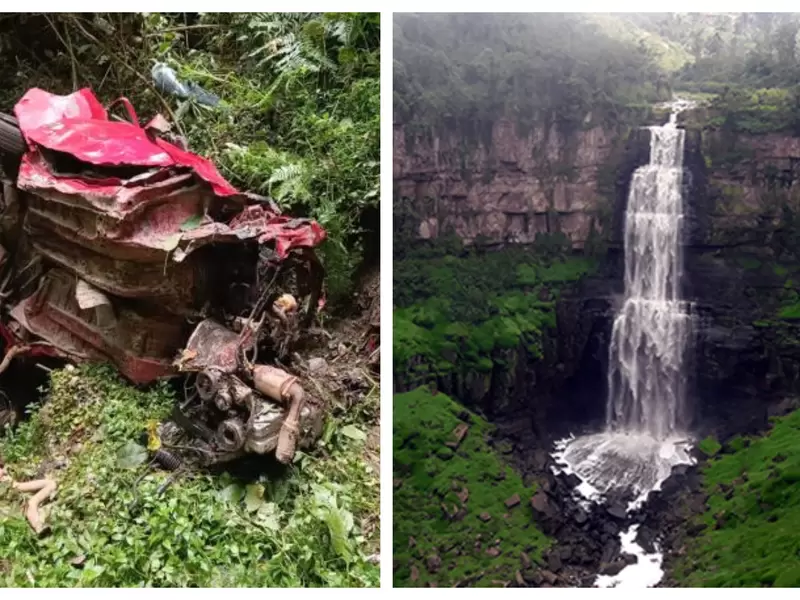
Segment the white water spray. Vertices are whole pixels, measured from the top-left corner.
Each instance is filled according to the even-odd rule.
[[[684,131],[676,126],[677,114],[688,106],[679,101],[673,104],[668,124],[650,128],[650,164],[638,168],[632,177],[625,222],[625,300],[613,324],[608,377],[609,393],[606,408],[606,426],[604,432],[566,440],[557,445],[554,457],[562,470],[576,474],[583,481],[577,491],[591,501],[599,501],[611,491],[632,492],[635,499],[628,506],[629,510],[641,505],[651,491],[657,490],[670,474],[673,466],[692,462],[686,437],[685,376],[684,359],[690,328],[687,306],[680,296],[682,267],[681,236],[683,213],[682,195]],[[623,570],[620,576],[638,567],[633,565]],[[652,577],[648,577],[647,585],[653,585]],[[610,579],[597,584],[610,585]]]

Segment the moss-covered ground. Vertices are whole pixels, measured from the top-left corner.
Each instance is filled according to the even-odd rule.
[[[775,420],[773,428],[763,437],[738,438],[725,445],[727,451],[709,460],[703,471],[704,485],[709,496],[707,512],[699,518],[707,527],[697,536],[687,540],[685,554],[676,566],[672,577],[681,585],[691,587],[800,587],[800,458],[800,410]],[[719,446],[708,441],[705,448],[714,449]]]
[[[394,478],[393,537],[396,586],[422,586],[434,583],[440,587],[453,586],[459,583],[474,586],[497,586],[514,579],[516,571],[520,569],[522,552],[527,553],[531,560],[538,560],[550,541],[534,524],[529,501],[535,490],[525,486],[520,476],[502,461],[500,450],[488,443],[493,427],[485,420],[443,394],[432,395],[426,387],[394,396],[394,427],[393,460]],[[470,427],[456,450],[446,444],[456,440],[454,432],[463,423]],[[517,495],[520,503],[509,508],[505,502]]]

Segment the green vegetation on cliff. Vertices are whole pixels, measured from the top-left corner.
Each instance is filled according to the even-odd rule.
[[[583,257],[556,256],[537,249],[513,248],[494,252],[473,248],[455,253],[437,253],[436,246],[421,244],[423,248],[394,263],[394,335],[393,340],[395,373],[412,382],[423,383],[451,373],[488,375],[497,366],[510,368],[502,351],[516,349],[522,344],[531,356],[542,356],[542,333],[556,325],[555,304],[561,286],[575,281],[594,267],[593,261]],[[459,243],[443,241],[448,252]]]
[[[513,581],[516,571],[520,569],[522,552],[527,553],[532,560],[538,560],[549,541],[533,522],[529,501],[535,490],[525,486],[518,474],[502,462],[498,451],[489,442],[493,427],[487,422],[442,393],[433,395],[425,387],[394,396],[393,469],[394,473],[393,534],[394,585],[399,586],[422,586],[434,582],[442,588],[459,584],[473,586],[497,586],[499,581]],[[459,426],[469,426],[459,444],[456,431]]]
[[[710,460],[703,470],[704,485],[709,496],[707,512],[699,518],[707,529],[686,541],[686,553],[676,566],[673,575],[680,585],[695,587],[800,587],[800,539],[797,534],[800,527],[800,411],[796,411],[776,420],[772,429],[764,437],[738,438],[727,445],[730,451]]]

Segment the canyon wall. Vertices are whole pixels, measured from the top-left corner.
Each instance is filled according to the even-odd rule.
[[[609,166],[616,163],[627,135],[627,128],[613,129],[601,126],[589,126],[579,131],[563,132],[557,125],[523,128],[504,118],[494,124],[489,135],[482,140],[468,139],[456,131],[415,133],[401,125],[394,125],[394,170],[395,196],[409,200],[419,220],[418,235],[423,238],[431,238],[444,233],[454,233],[468,244],[481,237],[490,242],[531,243],[539,233],[563,232],[576,248],[582,248],[593,230],[602,232],[611,204],[608,199],[610,178],[616,176]]]
[[[564,420],[588,422],[602,420],[608,340],[612,320],[623,289],[621,242],[629,181],[634,168],[649,161],[649,133],[641,127],[590,127],[567,134],[554,127],[523,130],[501,119],[486,138],[471,145],[455,133],[411,136],[405,128],[395,124],[395,198],[410,204],[418,218],[418,234],[422,239],[453,232],[468,243],[477,240],[524,244],[534,242],[538,233],[564,233],[579,253],[594,234],[607,244],[599,272],[563,292],[559,302],[557,330],[549,333],[544,357],[527,357],[521,347],[510,371],[494,375],[470,394],[469,402],[483,406],[490,413],[506,415],[533,408],[539,428]],[[696,122],[687,124],[685,154],[685,297],[691,304],[695,341],[689,375],[698,428],[721,436],[762,427],[769,414],[790,409],[800,391],[800,256],[800,138],[782,134],[746,135],[715,130]],[[459,383],[443,382],[445,390],[458,396]]]

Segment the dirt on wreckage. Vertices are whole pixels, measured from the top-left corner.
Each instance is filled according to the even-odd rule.
[[[19,389],[20,372],[41,376],[52,365],[89,362],[111,363],[131,384],[144,385],[168,378],[182,391],[170,421],[159,424],[158,437],[187,450],[180,456],[155,456],[164,467],[187,461],[203,468],[244,457],[273,456],[281,463],[291,463],[297,449],[312,447],[323,433],[324,418],[334,403],[346,409],[359,403],[375,389],[379,362],[378,275],[367,277],[357,303],[362,315],[339,320],[326,316],[324,329],[318,325],[318,312],[325,307],[324,270],[314,251],[327,235],[315,220],[285,216],[270,199],[237,191],[219,173],[213,163],[170,141],[167,122],[158,116],[142,128],[130,103],[121,99],[129,119],[116,121],[87,88],[63,97],[32,88],[15,107],[16,118],[4,115],[0,140],[4,179],[0,199],[0,344],[0,424],[18,419],[32,392]],[[377,453],[377,433],[370,431],[366,453]]]

